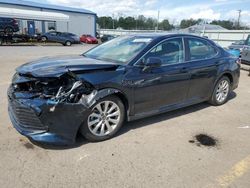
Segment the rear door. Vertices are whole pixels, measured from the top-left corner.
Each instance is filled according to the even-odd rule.
[[[211,90],[213,89],[215,80],[217,75],[217,68],[219,59],[218,58],[219,52],[217,48],[213,45],[208,42],[207,40],[194,37],[186,37],[185,39],[185,43],[186,45],[188,62],[187,62],[189,69],[191,77],[190,78],[190,85],[187,99],[195,102],[199,102],[207,99],[211,94]]]

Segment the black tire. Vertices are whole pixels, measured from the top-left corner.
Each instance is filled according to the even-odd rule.
[[[72,42],[70,41],[66,41],[65,44],[65,46],[71,46],[72,44]]]
[[[42,42],[46,42],[48,40],[46,36],[42,36],[41,39]]]
[[[231,93],[231,84],[230,79],[226,76],[224,76],[218,80],[215,86],[211,97],[209,101],[208,102],[213,105],[215,106],[219,106],[224,104],[228,101],[230,93]],[[226,81],[228,83],[228,87],[229,87],[227,95],[225,99],[221,101],[218,100],[216,96],[217,96],[217,91],[219,87],[219,85],[224,81]]]
[[[13,30],[14,32],[13,28],[10,27],[6,27],[4,30],[5,34],[13,34]]]
[[[124,105],[120,99],[118,97],[114,96],[108,96],[96,102],[87,113],[85,117],[87,118],[84,121],[84,122],[80,128],[80,132],[88,141],[95,142],[103,141],[111,138],[117,133],[123,124],[125,117],[125,109]],[[112,132],[104,136],[97,136],[91,132],[88,126],[88,119],[95,107],[97,105],[105,101],[110,101],[114,103],[119,107],[120,113],[120,117],[119,122]]]

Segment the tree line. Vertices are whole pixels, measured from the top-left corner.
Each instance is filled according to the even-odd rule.
[[[160,30],[165,30],[167,31],[175,29],[183,29],[187,28],[196,24],[201,24],[205,23],[205,21],[201,19],[185,19],[181,20],[180,24],[179,25],[175,25],[171,23],[167,18],[163,20],[158,23],[157,19],[151,18],[150,17],[146,18],[145,16],[141,15],[137,17],[136,18],[131,16],[125,17],[120,17],[116,19],[113,18],[109,16],[98,17],[97,20],[97,24],[98,22],[100,28],[103,29],[120,29],[118,28],[129,30],[153,30],[158,28]],[[215,20],[209,23],[211,24],[218,25],[222,27],[231,30],[247,29],[244,27],[240,24],[234,21],[230,20]]]

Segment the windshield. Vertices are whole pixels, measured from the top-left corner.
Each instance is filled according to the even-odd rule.
[[[83,55],[89,58],[114,62],[116,63],[123,64],[127,63],[140,52],[152,41],[152,38],[148,37],[127,36],[119,37],[109,41],[89,51],[84,54]]]

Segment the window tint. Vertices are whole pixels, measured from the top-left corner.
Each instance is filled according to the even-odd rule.
[[[217,53],[216,49],[207,42],[205,41],[193,38],[194,39],[188,39],[188,43],[190,51],[190,60],[194,60],[207,59],[214,57]]]
[[[163,65],[173,64],[180,63],[184,62],[184,55],[182,38],[178,38],[174,39],[168,40],[162,43],[157,46],[152,50],[145,56],[144,61],[145,61],[150,57],[156,57],[161,59]]]

